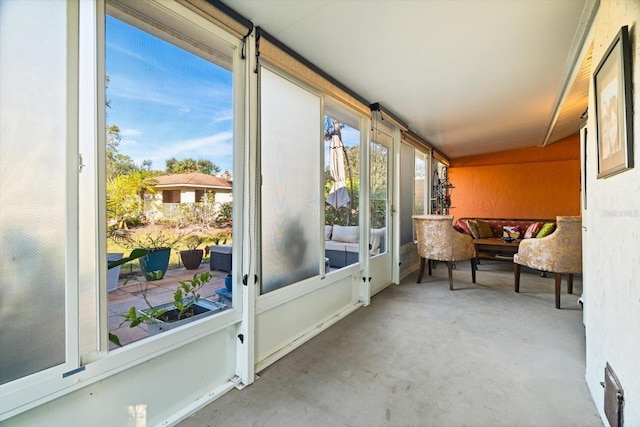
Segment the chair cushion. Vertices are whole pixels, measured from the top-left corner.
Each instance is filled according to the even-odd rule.
[[[325,225],[324,238],[325,242],[327,240],[331,240],[333,227],[332,225]]]
[[[329,240],[325,242],[325,250],[338,251],[346,251],[346,245],[345,243],[337,242]]]
[[[456,225],[458,226],[460,230],[466,234],[472,235],[472,233],[467,220],[459,220]]]
[[[516,239],[520,238],[520,227],[518,226],[503,226],[503,233],[502,237],[512,238]]]
[[[333,231],[331,240],[339,242],[353,243],[357,243],[359,240],[359,230],[358,226],[347,226],[333,225]]]
[[[386,227],[376,229],[371,229],[371,238],[370,242],[371,248],[371,254],[375,254],[379,253],[381,247],[381,243],[386,234]]]
[[[494,237],[493,231],[491,227],[490,223],[482,220],[476,220],[477,229],[479,237],[477,238],[490,238]]]
[[[468,227],[470,230],[472,237],[475,239],[479,238],[479,234],[476,220],[468,220],[467,223]]]
[[[542,223],[538,222],[534,222],[528,226],[525,232],[524,237],[525,239],[532,238],[536,237],[539,231],[542,226]]]
[[[537,233],[536,238],[540,238],[545,237],[553,232],[555,228],[555,223],[545,223],[541,228],[539,232]]]

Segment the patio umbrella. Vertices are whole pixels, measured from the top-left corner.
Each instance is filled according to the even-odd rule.
[[[346,186],[346,183],[344,161],[344,147],[339,136],[334,134],[331,139],[329,156],[330,160],[330,173],[334,181],[327,198],[327,202],[335,208],[339,208],[349,205],[350,199]]]

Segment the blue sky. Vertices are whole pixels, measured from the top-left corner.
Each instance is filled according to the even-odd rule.
[[[187,157],[210,160],[224,171],[232,171],[232,76],[231,72],[126,24],[108,15],[107,20],[106,68],[110,81],[107,91],[107,98],[112,105],[107,110],[107,124],[115,124],[120,128],[122,137],[119,150],[123,154],[129,155],[138,166],[145,159],[152,160],[152,169],[165,170],[165,160],[174,157],[180,160]]]
[[[152,161],[152,169],[165,170],[167,159],[174,157],[179,160],[189,158],[210,160],[223,171],[232,171],[232,73],[227,70],[112,17],[107,15],[106,28],[106,72],[110,79],[106,94],[111,106],[107,111],[107,125],[115,124],[120,128],[122,139],[119,148],[120,153],[129,155],[139,167],[146,158]],[[342,129],[343,143],[347,146],[357,145],[359,141],[359,132],[348,126]],[[325,147],[325,164],[328,164],[328,143]]]

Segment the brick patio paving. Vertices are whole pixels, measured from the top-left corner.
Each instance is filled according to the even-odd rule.
[[[147,337],[147,325],[144,323],[131,329],[128,323],[121,326],[123,315],[129,311],[130,307],[134,306],[138,309],[148,307],[142,296],[141,289],[148,288],[147,298],[152,305],[173,301],[173,294],[181,280],[193,279],[194,274],[209,271],[212,277],[210,281],[201,287],[199,292],[202,298],[218,301],[219,297],[214,290],[224,287],[224,279],[227,273],[222,271],[210,271],[208,261],[202,263],[198,270],[187,270],[183,267],[168,269],[163,279],[147,282],[141,277],[141,283],[131,279],[125,284],[126,279],[120,278],[117,290],[108,293],[109,332],[116,334],[123,346]],[[110,349],[119,348],[114,344],[109,342]]]

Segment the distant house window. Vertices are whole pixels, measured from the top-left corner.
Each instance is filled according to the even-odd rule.
[[[203,190],[195,190],[195,202],[201,202],[201,200],[204,196],[205,195],[205,191]]]
[[[163,203],[180,203],[180,190],[163,190]]]

